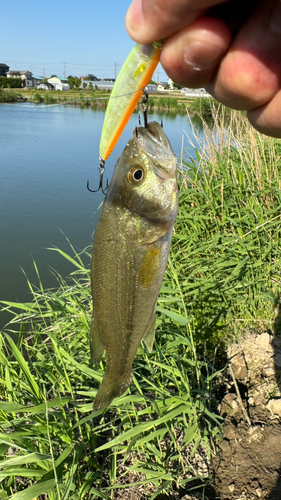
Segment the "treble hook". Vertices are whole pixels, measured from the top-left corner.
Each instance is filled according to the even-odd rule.
[[[100,164],[99,168],[100,176],[99,185],[97,190],[94,190],[90,189],[89,184],[89,180],[87,180],[87,189],[91,192],[96,192],[100,190],[101,190],[104,195],[106,194],[108,187],[108,179],[107,181],[105,189],[103,189],[103,177],[105,169],[105,161],[100,158]]]
[[[143,110],[144,118],[144,126],[147,127],[148,123],[147,114],[148,104],[148,100],[149,94],[148,96],[148,91],[147,87],[144,87],[142,91],[142,98],[141,105]]]

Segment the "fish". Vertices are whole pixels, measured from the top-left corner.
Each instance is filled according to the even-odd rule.
[[[171,145],[160,124],[153,121],[142,127],[137,127],[118,160],[104,200],[99,220],[95,231],[91,264],[91,284],[93,303],[93,312],[90,330],[90,350],[93,363],[98,364],[106,350],[106,371],[94,401],[93,411],[107,408],[115,398],[121,396],[129,386],[133,376],[132,365],[142,339],[150,351],[152,351],[155,334],[157,300],[167,263],[174,223],[178,210],[177,161]]]
[[[122,67],[114,85],[107,107],[101,135],[99,155],[102,162],[105,162],[110,155],[123,131],[140,98],[144,88],[150,81],[159,62],[161,50],[165,41],[158,41],[148,45],[136,44],[130,53]]]

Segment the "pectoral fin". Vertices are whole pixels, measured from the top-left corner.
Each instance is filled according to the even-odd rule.
[[[91,321],[90,334],[90,346],[91,358],[94,364],[98,364],[103,356],[104,348],[101,341],[97,330],[96,323],[93,317]]]
[[[145,230],[145,234],[142,234],[138,242],[142,245],[152,244],[164,236],[169,232],[173,225],[173,220],[168,220],[166,221],[161,221],[161,223],[157,222],[153,223],[153,221],[150,221],[149,225]]]
[[[154,340],[155,340],[155,336],[156,320],[156,313],[154,313],[152,317],[147,330],[143,338],[143,340],[145,343],[147,347],[149,352],[152,352]]]

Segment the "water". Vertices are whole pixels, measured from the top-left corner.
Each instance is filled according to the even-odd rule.
[[[92,235],[99,216],[99,207],[103,199],[102,193],[90,193],[86,188],[87,179],[90,179],[90,186],[93,190],[98,186],[99,176],[98,170],[99,142],[105,111],[68,106],[49,106],[23,103],[19,104],[0,104],[0,195],[1,233],[0,258],[0,300],[17,301],[28,301],[28,287],[24,271],[32,283],[38,284],[33,263],[33,258],[37,265],[45,288],[56,286],[56,281],[50,269],[54,268],[65,278],[73,269],[69,263],[55,252],[46,249],[55,246],[69,253],[70,249],[64,235],[68,237],[75,249],[80,250],[92,244]],[[178,115],[174,116],[164,115],[164,129],[172,144],[177,155],[181,153],[183,131],[193,137],[187,116]],[[138,122],[138,117],[135,113],[131,118],[120,140],[110,158],[106,163],[106,173],[110,179],[117,158],[120,154]],[[10,315],[5,312],[0,312],[0,329],[10,319]],[[148,119],[160,121],[158,114],[150,114]]]

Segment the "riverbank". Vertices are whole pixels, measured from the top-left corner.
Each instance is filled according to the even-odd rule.
[[[281,230],[280,226],[281,146],[278,140],[263,137],[252,129],[241,113],[233,112],[227,135],[224,126],[224,116],[215,116],[217,128],[212,133],[208,132],[195,161],[188,157],[180,159],[180,208],[175,227],[169,261],[157,309],[156,343],[151,354],[142,345],[134,363],[135,377],[126,395],[114,401],[107,413],[91,415],[92,403],[105,368],[105,358],[99,367],[92,367],[89,355],[88,336],[91,313],[91,301],[89,277],[90,250],[85,250],[87,265],[72,247],[68,254],[55,250],[74,265],[68,281],[58,275],[58,290],[44,290],[39,277],[37,287],[30,284],[34,299],[25,304],[4,303],[14,316],[6,332],[20,325],[17,344],[8,339],[9,347],[2,343],[0,373],[2,422],[0,426],[3,443],[1,449],[2,489],[9,495],[19,495],[24,489],[31,499],[48,491],[49,498],[103,498],[143,500],[147,498],[172,499],[182,498],[192,487],[204,493],[210,481],[210,463],[219,446],[222,419],[217,408],[225,388],[217,370],[225,370],[227,345],[253,331],[259,333],[268,330],[280,337]]]
[[[95,108],[106,108],[110,95],[110,91],[104,91],[86,90],[81,91],[77,90],[71,90],[66,92],[58,91],[45,91],[34,89],[14,90],[0,89],[0,102],[13,102],[24,101],[48,104],[68,104],[84,106],[89,106]],[[179,93],[175,95],[169,95],[165,94],[154,94],[149,96],[149,109],[155,111],[161,110],[166,111],[181,112],[185,113],[188,105],[192,101],[191,97],[187,98]]]

